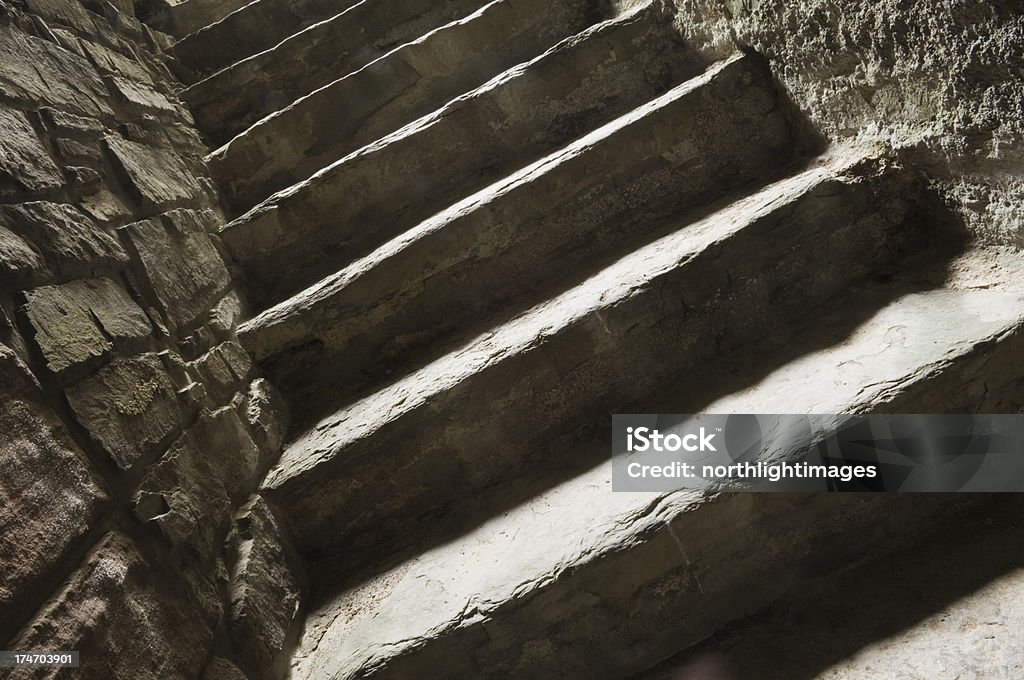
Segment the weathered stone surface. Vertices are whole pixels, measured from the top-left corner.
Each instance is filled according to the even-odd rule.
[[[106,496],[99,481],[55,414],[46,403],[42,392],[28,370],[8,347],[0,345],[0,470],[0,557],[0,637],[5,638],[14,633],[8,626],[24,616],[33,599],[40,602],[45,594],[36,589],[47,577],[64,567],[70,551],[83,537],[96,519]]]
[[[251,487],[261,466],[261,455],[232,406],[213,412],[204,412],[194,427],[180,436],[161,459],[147,471],[135,497],[135,513],[143,520],[155,523],[172,544],[181,549],[190,549],[207,558],[216,554],[215,539],[230,519],[233,503],[247,487]]]
[[[67,389],[68,400],[80,423],[122,469],[131,469],[140,457],[148,456],[181,424],[182,416],[174,386],[158,357],[154,354],[143,355],[115,360],[92,376]]]
[[[0,108],[0,138],[5,142],[0,148],[0,194],[11,194],[19,191],[36,192],[45,192],[59,188],[64,180],[59,170],[45,149],[31,125],[22,113],[14,110]]]
[[[417,364],[417,351],[454,330],[487,317],[509,305],[537,301],[558,277],[666,232],[672,220],[748,183],[778,172],[799,142],[782,113],[770,75],[750,58],[742,56],[717,65],[636,109],[414,226],[366,256],[242,326],[240,337],[259,362],[288,350],[268,367],[278,385],[291,397],[308,398],[305,387],[360,390],[366,381]],[[358,230],[339,251],[355,255],[392,231],[401,231],[429,197],[411,203],[401,217],[388,220],[368,189],[367,203],[351,198],[342,209],[356,219],[333,225],[328,238],[342,237],[347,226]],[[299,204],[301,192],[279,207],[288,217],[293,205],[308,215],[320,205]],[[357,227],[368,212],[381,227],[370,231]],[[230,247],[247,229],[225,231],[225,241]],[[259,282],[257,261],[245,260],[251,281]],[[732,143],[736,135],[747,135],[743,146]],[[277,268],[272,275],[293,276],[293,272]],[[259,239],[249,239],[243,247],[258,247]],[[714,120],[713,135],[701,123]],[[279,257],[288,250],[283,245],[273,250]]]
[[[663,93],[667,88],[699,73],[704,66],[676,44],[672,30],[648,3],[632,12],[595,26],[563,42],[537,58],[515,67],[456,99],[402,131],[326,171],[317,184],[326,194],[328,186],[360,186],[359,197],[364,206],[376,205],[390,216],[403,214],[403,223],[425,218],[449,205],[453,197],[466,195],[510,173]],[[329,148],[319,149],[312,157],[283,162],[266,148],[251,149],[234,155],[230,145],[225,155],[211,155],[211,166],[234,210],[245,210],[277,191],[306,178],[351,149],[348,138],[343,140],[332,154]],[[376,221],[379,216],[365,213],[354,220]],[[292,143],[280,137],[278,146]]]
[[[84,680],[184,680],[198,677],[204,665],[213,635],[175,577],[161,565],[145,559],[126,536],[115,533],[108,535],[87,557],[77,572],[12,643],[13,650],[79,650],[82,664],[73,676]],[[41,677],[37,670],[21,669],[6,677],[18,680]]]
[[[35,340],[47,362],[48,368],[58,375],[106,355],[114,348],[127,349],[137,346],[152,334],[152,327],[145,313],[120,286],[109,279],[101,278],[39,288],[26,292],[26,313],[36,331]]]
[[[487,4],[469,16],[439,28],[417,40],[401,46],[374,62],[313,92],[254,124],[235,138],[214,140],[225,145],[213,153],[213,157],[242,156],[266,176],[275,171],[304,177],[434,111],[508,69],[545,51],[548,47],[583,30],[596,18],[589,0],[565,0],[556,4],[542,0],[515,2],[500,0]],[[479,59],[465,60],[467,50],[479,54]]]
[[[302,597],[302,580],[300,563],[271,509],[261,496],[256,496],[239,509],[232,532],[228,539],[231,568],[231,634],[247,666],[265,677],[276,676],[286,667],[281,653],[298,620]]]
[[[198,359],[188,364],[191,371],[201,379],[208,393],[220,404],[226,404],[244,385],[253,368],[249,355],[237,342],[229,341],[218,345]]]
[[[347,625],[348,613],[339,605],[333,631],[315,633],[316,647],[296,677],[398,678],[414,669],[439,668],[440,677],[457,677],[483,666],[504,678],[548,677],[555,658],[562,677],[626,676],[664,657],[671,650],[694,644],[727,622],[786,592],[809,567],[820,574],[843,566],[866,550],[893,549],[893,538],[911,536],[936,513],[957,513],[948,496],[791,494],[609,493],[604,430],[574,446],[577,456],[588,449],[595,466],[505,513],[499,495],[483,516],[495,518],[453,542],[439,546],[396,571],[400,580],[381,605],[373,603],[354,629]],[[913,281],[895,292],[890,286],[869,286],[841,309],[813,321],[814,340],[803,339],[804,326],[737,358],[735,391],[709,400],[706,379],[723,372],[709,367],[636,404],[644,412],[685,412],[698,404],[709,413],[767,413],[791,409],[801,413],[915,412],[922,405],[907,396],[938,376],[979,376],[974,359],[980,348],[1021,368],[1020,348],[1024,339],[1024,296],[1018,284],[987,290],[913,292]],[[940,411],[958,411],[973,398],[948,389]],[[988,368],[996,378],[1008,368],[1001,360]],[[808,439],[779,461],[814,443]],[[882,367],[887,380],[870,381]],[[863,322],[849,330],[850,314]],[[712,389],[730,390],[732,380]]]
[[[30,241],[44,257],[52,272],[61,276],[84,276],[95,270],[106,267],[115,268],[126,264],[129,257],[116,237],[71,205],[46,202],[31,202],[0,207],[0,219],[11,229]]]
[[[92,41],[82,39],[81,44],[85,52],[96,66],[105,72],[119,74],[131,80],[152,84],[153,78],[141,62],[130,59],[120,53]]]
[[[231,281],[230,275],[220,255],[214,246],[204,225],[213,218],[212,213],[203,213],[190,210],[175,210],[163,216],[128,225],[123,231],[131,241],[164,312],[175,327],[181,328],[194,323],[208,312],[225,292]]]
[[[78,30],[86,34],[91,34],[97,29],[91,15],[80,2],[69,2],[58,0],[26,0],[25,3],[31,12],[56,22]]]
[[[829,162],[773,184],[694,223],[685,217],[667,225],[665,236],[649,242],[572,287],[460,345],[448,353],[325,418],[291,443],[265,483],[267,499],[283,510],[302,550],[345,544],[345,552],[355,557],[358,534],[379,549],[387,542],[402,543],[410,528],[406,521],[387,524],[387,517],[428,516],[428,508],[451,508],[473,490],[526,473],[543,454],[555,465],[550,439],[600,421],[619,407],[666,387],[730,347],[753,342],[803,316],[807,307],[824,301],[893,259],[919,235],[900,203],[910,190],[901,172],[885,170],[887,161],[840,155]],[[788,304],[771,303],[778,289],[800,290]],[[849,266],[818,271],[813,264],[822,261],[848,261]]]
[[[294,0],[286,5],[272,0],[257,0],[248,4],[178,41],[171,50],[173,54],[191,73],[181,74],[187,82],[193,82],[200,76],[211,73],[242,59],[271,47],[300,30],[320,20],[337,14],[356,4],[356,0]]]
[[[209,662],[204,670],[200,680],[248,680],[246,674],[233,663],[230,661],[221,657],[215,657]]]
[[[113,76],[109,79],[114,88],[123,101],[131,108],[141,113],[173,114],[177,112],[176,106],[163,94],[144,84],[123,78]]]
[[[43,278],[47,271],[43,258],[32,246],[19,236],[0,224],[0,283],[16,286],[24,286],[39,278]]]
[[[257,443],[270,455],[276,455],[284,441],[287,430],[289,416],[287,402],[267,379],[260,378],[250,384],[245,402],[246,419]]]
[[[181,158],[170,151],[149,146],[126,140],[118,136],[106,136],[104,141],[117,167],[123,174],[135,199],[147,210],[155,210],[173,206],[182,202],[201,198],[204,194],[201,186]]]
[[[191,86],[183,94],[196,116],[197,124],[214,140],[227,140],[263,117],[313,91],[357,70],[396,47],[419,37],[440,26],[469,15],[482,4],[479,0],[384,0],[384,2],[357,3],[349,9],[293,35],[273,48],[253,55]]]
[[[95,116],[110,116],[114,113],[107,101],[108,94],[96,69],[83,58],[50,42],[36,38],[12,26],[0,26],[0,63],[5,64],[0,74],[0,90],[8,96],[31,103],[37,103]]]

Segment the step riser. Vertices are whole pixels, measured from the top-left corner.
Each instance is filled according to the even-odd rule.
[[[345,214],[360,215],[359,220],[374,219],[373,206],[391,206],[392,215],[401,215],[403,223],[425,218],[453,202],[664,92],[671,86],[697,75],[703,67],[672,39],[677,36],[668,23],[654,17],[652,12],[642,12],[595,28],[573,38],[546,55],[503,75],[499,84],[488,84],[432,115],[429,124],[422,122],[412,131],[342,163],[316,178],[322,194],[332,187],[356,206],[345,205]],[[226,158],[219,170],[223,192],[236,212],[246,209],[298,179],[292,170],[276,171],[272,165],[262,172]],[[358,185],[360,192],[347,190]]]
[[[491,299],[472,289],[475,275],[486,290],[507,298],[535,283],[530,274],[565,271],[569,264],[604,254],[659,227],[667,216],[711,201],[731,189],[761,177],[763,170],[789,161],[795,141],[769,76],[756,62],[742,58],[716,68],[550,156],[433,217],[401,237],[412,242],[365,273],[351,291],[339,290],[338,303],[330,300],[338,286],[328,281],[321,285],[327,292],[309,296],[328,303],[314,306],[312,316],[273,332],[251,347],[263,358],[299,341],[315,340],[296,333],[310,326],[341,338],[357,329],[345,328],[345,320],[369,313],[384,292],[394,298],[391,311],[397,314],[424,280],[441,289],[454,283],[459,300],[469,295],[468,307],[451,317],[454,323],[484,311],[480,302]],[[260,299],[272,299],[310,282],[306,275],[326,276],[409,228],[402,219],[385,215],[382,201],[349,216],[332,193],[335,221],[317,224],[309,215],[310,200],[260,215],[246,224],[232,223],[222,235],[229,249],[244,264],[252,291],[276,291]],[[448,280],[456,273],[468,277],[466,282]],[[343,271],[330,280],[342,280],[351,273]],[[744,137],[744,144],[735,144],[737,134]],[[343,341],[319,351],[342,347]],[[352,270],[370,266],[361,261]],[[355,200],[348,209],[360,210]],[[276,320],[283,310],[271,311]],[[282,269],[282,260],[293,264]]]
[[[403,43],[416,39],[434,29],[471,13],[484,4],[486,0],[450,0],[443,2],[428,0],[369,0],[355,5],[347,11],[297,34],[273,48],[237,63],[189,87],[183,94],[192,111],[198,126],[213,144],[221,145],[265,116],[285,107],[301,97],[362,67]]]
[[[611,294],[603,293],[572,323],[553,315],[551,324],[568,324],[478,367],[469,359],[466,376],[423,403],[409,403],[406,411],[370,431],[339,441],[315,433],[294,444],[268,482],[268,491],[291,519],[293,529],[306,552],[341,546],[356,560],[363,546],[372,545],[377,558],[400,544],[418,517],[428,527],[433,513],[444,510],[455,498],[537,467],[536,455],[550,456],[547,441],[587,423],[600,422],[618,406],[652,393],[730,347],[749,343],[802,315],[805,308],[825,300],[892,259],[916,232],[904,224],[900,201],[888,200],[908,187],[898,176],[870,182],[825,181],[796,199],[763,210],[762,215],[742,227],[717,225],[718,232],[703,231],[679,241],[696,250],[675,266],[628,289],[618,282],[662,248],[657,243],[601,274],[614,282]],[[402,517],[400,533],[387,529],[387,517]],[[820,266],[830,260],[854,263],[845,269]],[[780,290],[800,292],[777,301]],[[572,464],[571,460],[549,460],[546,465]],[[874,212],[877,207],[892,205],[887,213]],[[402,401],[389,393],[387,402]],[[546,315],[535,321],[545,327]]]
[[[318,90],[259,122],[209,156],[212,172],[227,185],[239,174],[254,173],[285,185],[300,181],[356,150],[445,105],[454,98],[477,87],[516,64],[533,58],[567,37],[575,34],[603,18],[596,12],[596,0],[570,0],[563,2],[496,0],[469,17],[443,27]]]

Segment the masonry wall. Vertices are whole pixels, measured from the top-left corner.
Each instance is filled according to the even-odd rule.
[[[69,0],[0,1],[0,565],[0,648],[19,650],[79,650],[84,678],[197,678],[259,677],[281,671],[280,652],[297,615],[303,580],[270,508],[253,491],[280,450],[287,415],[281,401],[233,336],[244,309],[214,232],[224,222],[203,160],[204,148],[174,93],[161,51],[170,41],[133,18],[131,4]]]

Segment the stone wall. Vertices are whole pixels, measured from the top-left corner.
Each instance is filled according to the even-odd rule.
[[[1024,19],[1019,0],[805,0],[794,2],[775,0],[664,0],[675,11],[677,27],[693,47],[714,58],[738,47],[762,53],[799,107],[816,129],[833,140],[853,137],[882,142],[913,152],[938,192],[980,243],[1024,246]]]
[[[162,51],[170,41],[133,18],[131,3],[69,0],[0,1],[0,466],[0,648],[81,651],[83,678],[181,678],[212,677],[265,677],[281,670],[280,653],[298,613],[303,578],[271,509],[253,492],[280,449],[286,421],[284,404],[235,339],[234,330],[245,309],[214,233],[224,221],[203,159],[205,149],[176,96]]]

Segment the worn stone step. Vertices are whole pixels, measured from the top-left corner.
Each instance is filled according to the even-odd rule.
[[[487,0],[371,0],[358,3],[338,15],[309,27],[275,46],[232,65],[190,86],[182,95],[191,108],[198,126],[214,144],[222,144],[268,114],[286,107],[297,99],[362,67],[400,45],[471,13],[484,4]]]
[[[179,66],[176,70],[182,83],[188,85],[250,56],[271,48],[296,33],[318,22],[341,13],[353,5],[372,0],[253,0],[218,20],[178,40],[170,51]]]
[[[756,60],[740,57],[721,64],[611,124],[440,213],[329,278],[258,316],[240,330],[240,338],[297,403],[325,403],[323,396],[349,393],[405,367],[419,352],[473,322],[490,317],[511,304],[521,305],[549,285],[654,237],[670,217],[707,204],[723,194],[775,173],[790,159],[795,142],[769,75]]]
[[[228,181],[246,168],[293,182],[305,178],[348,154],[441,107],[453,99],[476,88],[516,64],[534,58],[562,40],[602,20],[597,0],[564,0],[555,4],[544,0],[494,0],[467,17],[441,27],[365,66],[315,91],[259,121],[210,155],[208,159],[217,178]]]
[[[554,455],[546,441],[588,423],[599,422],[619,405],[648,394],[729,347],[762,337],[892,259],[917,232],[904,206],[911,190],[903,173],[883,171],[879,162],[834,162],[786,179],[697,222],[679,224],[676,231],[633,252],[573,288],[319,422],[290,445],[266,481],[266,491],[284,511],[305,552],[326,552],[341,544],[354,561],[368,547],[379,560],[456,500],[530,468],[556,466],[572,459],[572,454]],[[831,261],[853,263],[843,268],[822,265]]]
[[[319,174],[303,191],[326,193],[331,188],[353,200],[351,187],[360,184],[359,205],[377,205],[393,213],[422,219],[559,146],[645,102],[702,70],[702,63],[680,45],[675,30],[646,2],[629,12],[577,34],[532,61],[517,66],[395,134]],[[215,166],[223,193],[235,212],[244,211],[276,191],[305,178],[308,171],[297,165],[282,165],[273,158],[250,158],[240,153],[222,157]]]
[[[682,206],[709,202],[733,185],[760,176],[762,167],[774,167],[790,157],[795,141],[772,80],[762,66],[750,58],[732,58],[505,178],[452,205],[429,219],[417,205],[394,213],[387,193],[377,194],[371,187],[374,180],[350,174],[345,195],[312,179],[309,190],[299,187],[281,194],[225,227],[220,235],[236,259],[243,265],[252,298],[271,304],[341,270],[318,288],[331,290],[384,255],[411,242],[429,244],[452,237],[441,260],[484,258],[523,243],[525,234],[547,233],[535,246],[542,252],[579,247],[579,256],[600,245],[586,240],[607,230],[615,219],[634,225],[622,235],[653,228],[657,216],[670,214]],[[428,278],[434,264],[418,260],[400,276]],[[473,234],[489,240],[489,245],[476,254]],[[350,173],[362,172],[355,158],[350,158]],[[310,291],[299,299],[319,299],[323,293]],[[428,194],[428,200],[442,201],[443,197]],[[293,335],[284,344],[302,341]]]
[[[641,670],[704,639],[726,623],[742,618],[801,586],[806,579],[850,566],[868,554],[886,554],[941,520],[973,507],[974,497],[937,494],[719,494],[698,490],[669,493],[612,493],[606,461],[512,508],[491,508],[492,518],[461,536],[385,572],[368,583],[332,596],[312,615],[293,669],[293,678],[394,679],[427,675],[438,678],[620,678]],[[678,381],[671,402],[640,398],[631,405],[639,412],[661,412],[682,402],[708,413],[778,413],[953,412],[966,408],[991,409],[1001,387],[1021,375],[1024,360],[1024,294],[994,289],[951,290],[899,293],[889,284],[860,292],[833,313],[808,320],[794,337],[806,354],[793,356],[793,348],[775,344],[774,351],[739,361],[763,378],[718,398],[711,369]],[[579,447],[607,456],[610,437],[603,431]],[[784,449],[794,457],[804,451],[809,440]],[[488,499],[466,496],[463,503],[486,505]],[[789,218],[775,232],[780,236],[793,228]],[[804,334],[818,337],[820,344],[812,350]]]

